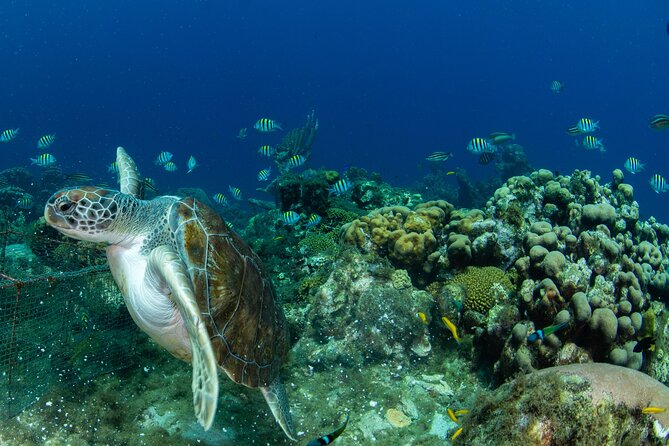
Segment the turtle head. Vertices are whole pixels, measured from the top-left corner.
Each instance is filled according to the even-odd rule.
[[[122,194],[118,191],[93,187],[81,187],[62,190],[54,194],[46,203],[44,214],[47,223],[62,233],[75,239],[99,242],[112,242],[113,234],[108,229],[117,217],[119,208],[118,198]]]

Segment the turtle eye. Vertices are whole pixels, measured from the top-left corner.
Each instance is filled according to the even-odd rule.
[[[66,201],[68,202],[62,202],[57,205],[58,210],[63,213],[66,213],[73,209],[74,204],[72,202]]]

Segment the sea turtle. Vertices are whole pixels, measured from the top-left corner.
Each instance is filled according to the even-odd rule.
[[[135,163],[122,147],[117,147],[117,164],[119,168],[120,191],[90,187],[68,188],[55,193],[45,205],[46,222],[65,235],[76,239],[108,243],[107,256],[111,271],[133,319],[142,330],[177,358],[191,362],[193,370],[192,387],[196,418],[206,431],[212,424],[217,406],[219,366],[236,383],[260,388],[274,416],[288,437],[294,440],[295,434],[286,396],[279,375],[289,344],[285,318],[277,302],[272,284],[259,258],[241,238],[229,229],[218,214],[194,198],[162,196],[146,201],[138,198],[141,182]]]

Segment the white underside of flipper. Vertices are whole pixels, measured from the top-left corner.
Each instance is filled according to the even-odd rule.
[[[182,317],[191,343],[192,355],[191,361],[193,370],[192,384],[193,398],[196,417],[205,430],[209,429],[212,425],[216,410],[218,395],[218,367],[207,329],[201,318],[201,313],[197,305],[190,281],[182,262],[175,252],[164,246],[159,246],[149,254],[147,274],[154,273],[162,278],[171,291],[171,297]]]

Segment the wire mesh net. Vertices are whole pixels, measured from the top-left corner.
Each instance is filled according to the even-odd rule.
[[[14,231],[0,231],[0,390],[7,393],[0,411],[3,416],[11,418],[36,401],[54,384],[79,382],[132,365],[137,331],[124,305],[123,300],[109,272],[102,246],[90,243],[69,241],[43,227],[39,234],[27,234]]]

